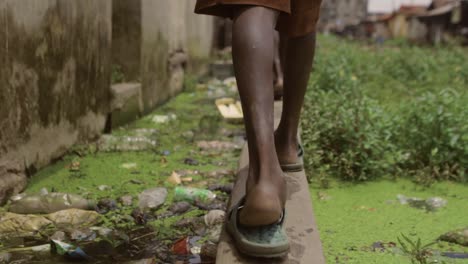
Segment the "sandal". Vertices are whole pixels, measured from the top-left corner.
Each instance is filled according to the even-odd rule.
[[[303,167],[303,162],[304,150],[301,144],[298,144],[298,157],[299,161],[295,163],[289,164],[280,164],[281,168],[283,171],[284,172],[298,172],[303,170],[304,166]]]
[[[245,200],[245,196],[237,205],[232,208],[228,215],[226,226],[227,230],[232,237],[239,252],[249,256],[267,258],[273,258],[282,257],[288,254],[290,248],[288,239],[283,227],[285,215],[284,209],[282,215],[278,222],[270,225],[255,227],[248,227],[240,225],[238,218],[239,211],[242,210]]]

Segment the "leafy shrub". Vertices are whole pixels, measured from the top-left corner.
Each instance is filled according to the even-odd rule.
[[[328,44],[319,50],[316,66],[306,98],[302,123],[304,144],[307,149],[306,164],[325,183],[324,175],[335,175],[344,180],[360,181],[379,178],[386,175],[410,175],[420,183],[429,184],[436,180],[452,180],[463,181],[468,180],[468,96],[466,90],[468,83],[468,57],[458,50],[443,49],[435,51],[431,49],[407,46],[377,50],[367,47],[362,47],[346,42],[336,46],[337,39],[323,39]]]

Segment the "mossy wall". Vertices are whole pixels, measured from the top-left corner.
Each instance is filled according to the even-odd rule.
[[[24,169],[34,170],[61,156],[71,145],[80,140],[88,140],[100,134],[105,124],[105,116],[109,110],[110,98],[110,88],[111,22],[112,0],[82,0],[78,1],[56,0],[1,0],[0,5],[0,204],[5,194],[20,190],[26,182]]]

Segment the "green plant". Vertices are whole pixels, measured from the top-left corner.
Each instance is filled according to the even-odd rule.
[[[429,263],[428,258],[432,255],[431,251],[429,247],[430,247],[438,242],[433,242],[423,245],[420,238],[418,238],[416,242],[413,241],[409,238],[403,234],[400,234],[402,238],[398,237],[398,241],[402,248],[404,254],[408,255],[411,259],[412,264],[425,264]]]

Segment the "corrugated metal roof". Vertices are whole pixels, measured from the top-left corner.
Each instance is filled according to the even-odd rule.
[[[432,0],[369,0],[368,3],[368,12],[371,13],[391,13],[395,11],[400,9],[402,5],[413,6],[423,6],[427,7],[431,4]]]

